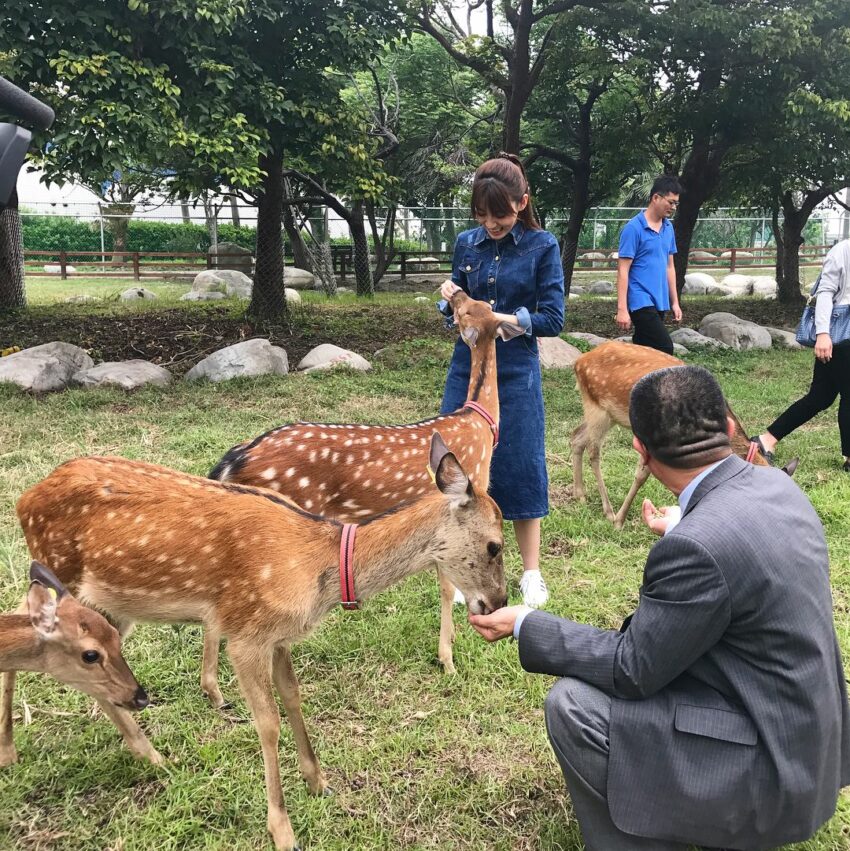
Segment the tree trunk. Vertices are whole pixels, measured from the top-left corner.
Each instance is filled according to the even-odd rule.
[[[181,216],[183,224],[191,224],[191,218],[189,206],[186,200],[180,200]]]
[[[781,280],[777,278],[777,298],[779,302],[786,304],[800,304],[803,300],[800,284],[799,249],[803,242],[802,233],[809,216],[793,208],[793,203],[789,203],[790,193],[786,193],[786,197],[783,201],[783,210],[784,216],[782,224],[781,249],[778,254],[781,258],[782,269]]]
[[[781,227],[779,223],[779,203],[777,200],[772,209],[772,227],[774,239],[776,247],[775,258],[775,276],[777,283],[777,293],[783,288],[784,284],[783,241]]]
[[[587,211],[590,205],[590,167],[577,167],[574,172],[574,182],[570,214],[562,241],[561,260],[564,276],[565,299],[569,296],[574,268],[581,232]]]
[[[113,246],[112,265],[119,265],[124,263],[127,246],[127,237],[129,224],[135,209],[135,203],[111,203],[103,205],[103,213],[105,217],[105,227],[113,235]]]
[[[284,292],[284,271],[282,229],[283,200],[282,153],[276,149],[261,156],[259,164],[265,173],[258,201],[256,252],[256,263],[251,301],[247,313],[254,320],[280,323],[288,320],[288,310]]]
[[[426,207],[425,212],[424,229],[426,237],[426,244],[428,252],[440,251],[442,243],[441,236],[441,222],[436,219],[436,213],[438,208]]]
[[[22,230],[18,206],[18,190],[14,189],[4,210],[0,211],[0,312],[26,308]]]
[[[373,280],[375,284],[380,282],[388,267],[395,257],[395,247],[394,236],[397,205],[391,204],[388,209],[387,216],[384,222],[383,234],[379,234],[377,224],[375,207],[373,202],[366,202],[366,208],[372,234],[376,260]]]
[[[232,224],[236,227],[240,227],[241,225],[237,199],[235,195],[230,195],[229,199],[231,211]]]
[[[301,232],[297,225],[293,207],[289,205],[284,205],[283,212],[283,224],[287,238],[292,249],[294,265],[298,268],[313,272],[312,260],[308,252]]]
[[[353,259],[356,283],[356,295],[361,296],[374,296],[374,285],[369,254],[369,249],[364,220],[364,206],[363,201],[355,201],[352,206],[351,215],[348,222],[353,242]]]

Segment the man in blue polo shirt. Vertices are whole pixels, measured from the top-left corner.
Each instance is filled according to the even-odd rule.
[[[616,325],[625,332],[634,324],[633,343],[673,354],[673,343],[663,321],[666,311],[671,310],[675,321],[679,322],[682,317],[677,291],[673,256],[677,251],[674,233],[669,219],[678,204],[681,187],[676,177],[662,175],[653,182],[648,207],[629,221],[621,232],[618,253]]]

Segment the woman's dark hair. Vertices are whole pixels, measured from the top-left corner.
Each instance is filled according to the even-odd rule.
[[[523,166],[519,158],[515,154],[500,153],[497,157],[486,161],[476,171],[473,182],[471,205],[472,214],[474,218],[481,212],[487,212],[497,217],[514,216],[515,210],[512,204],[519,204],[523,196],[529,194],[527,206],[519,212],[518,218],[527,229],[539,230],[540,226],[533,213],[528,180]]]

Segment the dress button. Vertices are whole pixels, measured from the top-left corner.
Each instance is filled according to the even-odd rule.
[[[471,271],[471,265],[467,265],[466,267],[466,271],[468,272]]]
[[[495,299],[490,299],[490,303],[491,305],[495,304]]]
[[[495,280],[495,278],[491,276],[488,280],[490,282],[488,283],[493,283]]]
[[[500,258],[497,254],[494,259],[495,261],[499,261]]]

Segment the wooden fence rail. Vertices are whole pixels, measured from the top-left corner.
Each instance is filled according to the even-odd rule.
[[[93,277],[130,277],[137,280],[147,277],[186,276],[206,269],[228,268],[227,258],[234,258],[233,266],[240,267],[245,263],[245,254],[215,254],[200,252],[161,252],[129,251],[106,254],[99,251],[78,251],[62,249],[56,251],[24,250],[25,275],[34,277],[58,275],[65,280],[71,273]],[[689,271],[727,271],[732,273],[741,268],[761,270],[775,268],[775,247],[752,248],[731,247],[694,249],[690,252]],[[452,251],[411,251],[396,251],[387,269],[388,274],[398,275],[402,281],[412,275],[451,274]],[[587,249],[579,251],[575,266],[575,272],[615,270],[617,265],[617,251],[607,249]],[[332,246],[334,272],[343,284],[353,272],[353,254],[351,246]],[[821,264],[830,246],[818,245],[800,247],[800,266],[816,266]]]

